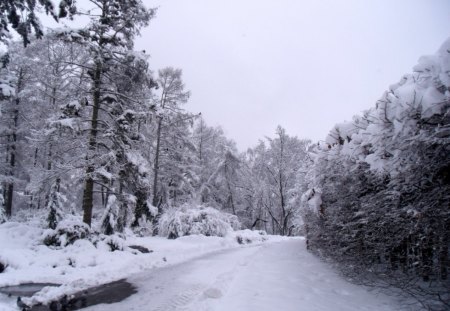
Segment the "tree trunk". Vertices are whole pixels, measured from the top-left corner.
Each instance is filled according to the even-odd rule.
[[[6,214],[8,217],[11,216],[12,212],[12,207],[13,191],[14,185],[13,183],[9,183],[7,188],[5,204],[5,210]]]
[[[50,171],[51,171],[52,167],[52,159],[51,161],[52,155],[52,145],[53,144],[49,143],[48,155],[47,164],[47,170]],[[45,204],[43,205],[47,206],[49,202],[50,198],[50,192],[47,192],[45,196]]]
[[[153,193],[153,197],[152,204],[153,206],[158,207],[158,214],[159,212],[159,196],[157,195],[158,187],[158,183],[159,163],[160,147],[161,137],[162,117],[159,117],[157,131],[157,141],[155,154],[154,165],[154,172]]]
[[[17,132],[20,100],[18,96],[22,88],[23,78],[23,71],[21,68],[19,72],[17,90],[15,102],[15,107],[13,117],[13,131],[11,135],[11,144],[9,147],[9,174],[12,178],[14,175],[14,170],[16,163],[16,154]],[[10,181],[7,186],[7,195],[5,199],[5,212],[8,217],[12,215],[12,206],[14,190],[14,182]]]
[[[162,117],[159,117],[157,131],[157,141],[155,154],[154,167],[153,195],[152,204],[152,205],[156,207],[157,207],[157,214],[153,219],[152,224],[153,222],[153,235],[158,235],[158,228],[157,224],[161,213],[160,207],[161,203],[161,199],[160,198],[157,194],[158,188],[158,181],[159,165],[160,147],[161,137]]]
[[[95,72],[94,76],[93,101],[93,106],[91,123],[91,127],[89,135],[88,153],[87,156],[88,165],[86,169],[86,177],[82,203],[83,213],[83,221],[90,226],[92,218],[93,198],[94,181],[92,175],[95,169],[93,165],[90,162],[90,157],[92,157],[96,149],[97,142],[98,122],[98,115],[100,106],[101,84],[101,77],[102,67],[101,63],[97,63]]]
[[[235,215],[236,215],[236,211],[234,202],[233,195],[231,187],[229,180],[228,171],[227,167],[225,167],[225,172],[227,187],[227,189],[229,193],[229,201],[231,206],[232,214]]]

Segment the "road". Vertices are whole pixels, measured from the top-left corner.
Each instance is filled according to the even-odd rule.
[[[362,287],[348,283],[327,265],[305,250],[304,239],[292,239],[285,241],[223,251],[207,255],[181,264],[154,270],[127,278],[135,286],[139,292],[118,303],[97,305],[82,310],[91,311],[137,310],[162,311],[178,310],[243,311],[262,310],[273,311],[324,310],[369,311],[397,310],[400,308],[392,298],[369,291]]]

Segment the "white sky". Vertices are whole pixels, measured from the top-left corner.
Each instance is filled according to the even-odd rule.
[[[333,126],[372,106],[390,84],[398,82],[402,75],[410,72],[420,56],[434,53],[450,34],[450,0],[440,0],[262,0],[143,0],[148,7],[158,7],[157,15],[137,40],[135,49],[144,50],[151,55],[150,66],[154,71],[167,66],[181,68],[186,86],[193,94],[185,108],[193,113],[201,112],[208,125],[222,125],[228,137],[235,140],[242,151],[254,145],[265,136],[273,136],[277,125],[282,125],[290,135],[322,141]],[[80,5],[87,0],[78,0]]]
[[[379,0],[375,1],[297,0],[154,0],[145,2],[148,6],[159,7],[157,15],[136,43],[136,49],[145,49],[151,56],[151,67],[157,69],[167,66],[182,67],[186,87],[192,91],[192,98],[185,108],[193,112],[201,112],[209,125],[221,125],[229,137],[235,140],[241,150],[254,145],[265,135],[272,136],[278,123],[287,129],[288,134],[319,140],[323,139],[335,123],[350,120],[353,115],[372,106],[387,88],[409,72],[421,55],[434,53],[450,34],[450,0]]]

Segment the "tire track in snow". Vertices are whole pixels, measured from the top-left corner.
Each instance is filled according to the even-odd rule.
[[[202,291],[207,287],[205,284],[192,284],[190,288],[177,295],[170,297],[168,301],[163,302],[162,304],[155,308],[150,310],[155,311],[164,311],[183,310],[183,307],[185,307],[197,297],[201,295]]]

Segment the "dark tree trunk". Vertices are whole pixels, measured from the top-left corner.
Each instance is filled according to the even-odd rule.
[[[9,149],[9,174],[12,178],[14,175],[14,169],[16,165],[16,154],[17,134],[17,130],[19,114],[19,110],[20,100],[18,96],[22,88],[23,78],[23,70],[20,68],[18,80],[17,91],[15,102],[15,107],[13,115],[13,131],[11,135],[11,139]],[[7,185],[7,191],[5,201],[5,212],[8,217],[12,215],[12,206],[14,191],[14,182],[10,181]]]
[[[90,226],[92,218],[93,199],[94,181],[92,175],[95,169],[93,164],[89,163],[96,149],[97,142],[98,122],[98,115],[100,106],[101,86],[101,77],[102,67],[101,63],[96,63],[96,69],[94,75],[93,102],[93,106],[91,123],[91,127],[89,135],[88,155],[87,156],[88,166],[86,170],[86,177],[82,203],[83,213],[83,221]]]
[[[12,208],[13,192],[14,184],[9,182],[6,193],[5,208],[6,215],[9,217],[12,213]]]
[[[153,196],[152,205],[156,207],[158,207],[158,213],[159,211],[159,201],[160,199],[158,193],[157,195],[158,189],[158,183],[159,163],[160,149],[161,135],[162,119],[163,118],[159,117],[157,131],[157,141],[155,154],[154,165],[154,173],[153,192]]]

